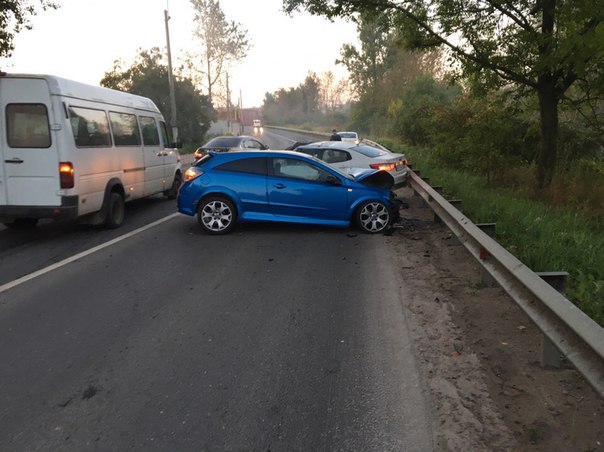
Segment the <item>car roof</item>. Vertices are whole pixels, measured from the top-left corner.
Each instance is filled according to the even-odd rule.
[[[201,147],[201,148],[206,147],[211,143],[220,142],[228,143],[232,143],[239,142],[245,139],[252,139],[256,141],[259,141],[255,138],[247,135],[241,135],[235,136],[228,135],[224,136],[217,136],[211,139],[202,146]]]
[[[298,147],[301,148],[332,148],[347,149],[358,146],[356,143],[340,141],[318,141],[320,142],[315,142]]]

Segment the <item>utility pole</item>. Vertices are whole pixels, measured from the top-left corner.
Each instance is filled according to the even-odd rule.
[[[172,130],[172,138],[174,142],[173,144],[176,145],[179,139],[178,134],[177,119],[176,106],[175,93],[174,80],[172,68],[172,62],[171,55],[168,20],[170,19],[167,8],[164,12],[166,33],[167,48],[168,64],[168,72],[169,84],[171,107],[171,119],[170,123]]]
[[[229,75],[230,74],[226,73],[226,91],[227,113],[227,128],[228,132],[232,132],[231,111],[231,101],[230,96],[229,79]]]

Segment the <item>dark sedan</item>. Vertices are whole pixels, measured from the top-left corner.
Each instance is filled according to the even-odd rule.
[[[208,151],[221,152],[226,152],[242,150],[266,150],[270,148],[255,138],[250,136],[242,136],[219,136],[212,139],[202,146],[197,149],[194,154],[195,158],[198,159],[202,157],[208,153]]]

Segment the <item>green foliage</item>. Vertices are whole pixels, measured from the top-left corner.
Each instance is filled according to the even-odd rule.
[[[415,148],[406,154],[414,161],[414,168],[421,169],[423,175],[429,176],[432,184],[444,186],[448,195],[463,199],[464,212],[474,223],[497,222],[497,241],[534,271],[568,271],[570,276],[567,294],[586,314],[604,326],[604,233],[604,214],[596,217],[575,205],[555,206],[548,200],[531,200],[519,191],[489,188],[482,177],[440,166],[430,151]]]
[[[59,8],[59,4],[46,0],[40,0],[36,1],[28,0],[2,0],[0,3],[0,57],[10,57],[14,49],[14,36],[23,29],[32,30],[32,25],[29,17],[37,15],[38,11],[37,3],[43,12],[50,8],[55,9]]]
[[[456,94],[460,92],[459,87],[449,87],[438,83],[430,76],[424,75],[417,78],[406,87],[401,96],[391,102],[388,111],[391,127],[391,133],[411,145],[427,145],[431,143],[434,127],[433,122],[439,108],[446,106]]]
[[[147,97],[154,101],[166,119],[170,121],[170,97],[167,65],[163,64],[163,55],[157,47],[149,50],[141,50],[131,67],[122,69],[122,62],[116,62],[112,71],[106,73],[100,84],[102,86],[132,93]],[[182,77],[175,77],[175,94],[177,109],[177,119],[180,137],[184,144],[197,144],[203,141],[205,135],[215,117],[215,112],[207,97],[201,94],[194,86],[190,79]]]

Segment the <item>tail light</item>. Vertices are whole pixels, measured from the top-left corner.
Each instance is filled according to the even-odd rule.
[[[70,162],[59,162],[60,188],[63,189],[74,188],[74,173],[73,164]]]
[[[379,164],[370,164],[370,167],[374,169],[386,171],[391,171],[395,169],[397,164],[393,163],[381,163]]]

